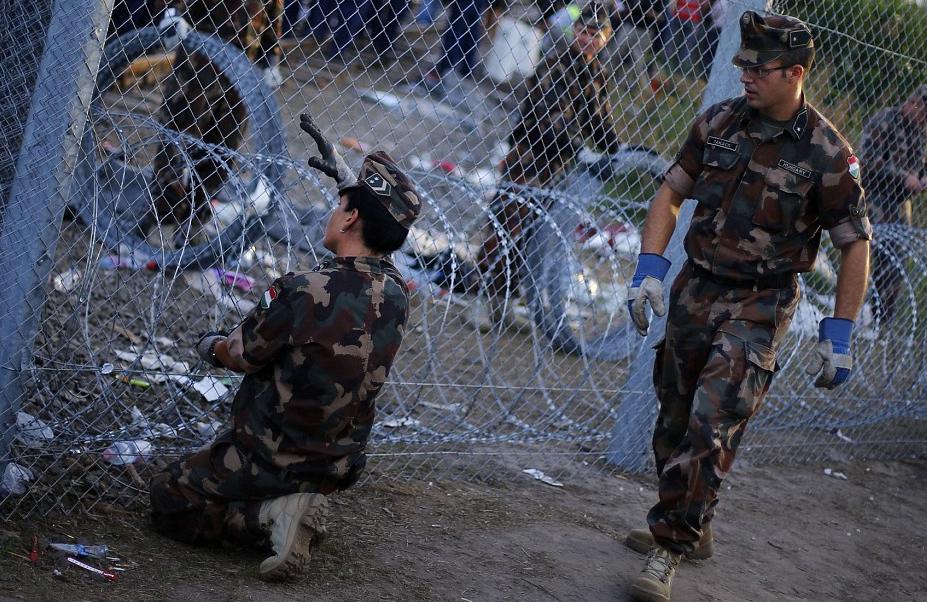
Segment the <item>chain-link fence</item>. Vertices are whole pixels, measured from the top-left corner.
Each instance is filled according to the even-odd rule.
[[[0,395],[3,513],[78,509],[143,502],[147,476],[157,462],[203,445],[223,429],[240,376],[202,363],[193,348],[197,333],[234,327],[278,274],[311,267],[326,255],[320,239],[336,191],[304,162],[315,147],[298,128],[298,114],[308,111],[355,168],[368,149],[385,149],[415,178],[424,199],[422,215],[395,261],[413,289],[411,322],[388,383],[378,398],[378,419],[369,449],[375,474],[398,478],[506,479],[529,467],[556,476],[644,465],[655,410],[649,383],[648,346],[628,323],[625,290],[636,261],[644,212],[692,120],[707,102],[741,93],[729,57],[737,43],[737,17],[762,1],[609,3],[613,34],[598,56],[609,78],[597,101],[606,118],[594,124],[570,95],[598,89],[595,78],[561,60],[579,47],[578,7],[551,2],[226,0],[165,7],[162,1],[22,1],[3,11],[3,215],[0,256],[5,281]],[[927,439],[927,368],[924,364],[927,226],[919,207],[922,195],[913,187],[881,202],[915,210],[876,225],[874,277],[854,338],[855,370],[850,383],[830,394],[813,388],[803,369],[816,342],[818,321],[833,310],[838,254],[826,244],[814,271],[802,279],[803,299],[779,362],[782,369],[742,449],[753,462],[807,462],[832,455],[894,458],[923,453]],[[883,106],[900,106],[927,73],[927,11],[914,4],[892,0],[776,3],[768,9],[808,19],[820,43],[807,97],[858,147],[871,117]],[[523,149],[527,106],[547,129],[554,114],[568,126],[549,154]],[[544,82],[552,67],[564,67],[555,86]],[[923,134],[917,177],[923,177]]]

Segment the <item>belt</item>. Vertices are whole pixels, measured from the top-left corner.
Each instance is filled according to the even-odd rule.
[[[688,262],[694,275],[718,284],[739,288],[752,288],[753,290],[768,289],[782,289],[791,287],[795,285],[797,277],[797,273],[786,273],[765,275],[754,278],[750,278],[738,279],[719,276],[705,269],[691,261]]]

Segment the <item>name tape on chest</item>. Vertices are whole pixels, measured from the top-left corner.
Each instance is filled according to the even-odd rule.
[[[814,172],[812,171],[781,159],[777,162],[779,167],[799,176],[809,180],[814,180]]]
[[[713,136],[709,136],[707,142],[708,146],[713,146],[727,150],[732,151],[736,151],[739,145],[731,141]]]

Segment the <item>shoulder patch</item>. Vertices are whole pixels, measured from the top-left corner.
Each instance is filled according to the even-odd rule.
[[[273,285],[265,291],[260,300],[259,305],[262,309],[266,309],[270,308],[271,304],[278,296],[278,292],[275,286]]]
[[[860,164],[858,159],[855,154],[848,156],[847,160],[848,167],[848,171],[851,177],[858,180],[860,177]]]

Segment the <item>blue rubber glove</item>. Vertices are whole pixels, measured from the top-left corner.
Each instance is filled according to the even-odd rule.
[[[631,318],[641,336],[646,336],[649,326],[649,319],[647,315],[645,302],[649,304],[657,316],[664,316],[666,312],[662,282],[671,266],[671,262],[659,254],[647,253],[640,253],[637,267],[628,290],[628,307]]]
[[[850,344],[854,321],[838,318],[824,318],[819,324],[819,341],[816,345],[815,351],[806,372],[810,375],[820,374],[815,381],[815,386],[823,388],[832,389],[846,381],[849,377],[852,366],[852,358],[850,350]]]

